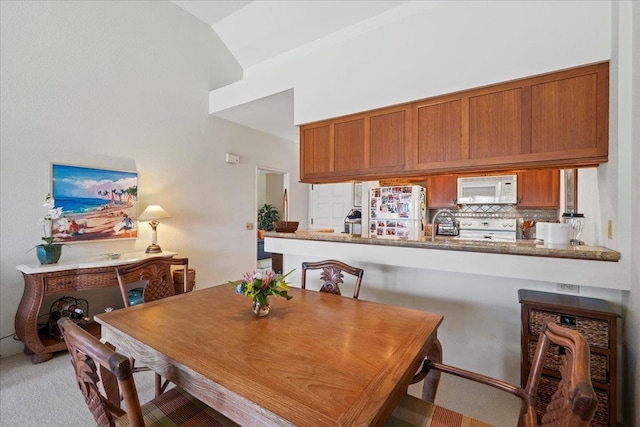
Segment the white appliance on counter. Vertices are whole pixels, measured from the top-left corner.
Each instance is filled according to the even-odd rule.
[[[500,176],[461,177],[457,179],[457,204],[517,204],[517,175],[502,175]]]
[[[516,232],[517,228],[516,223],[516,219],[504,218],[506,219],[494,218],[461,218],[459,221],[459,235],[454,239],[465,240],[508,242],[516,242]]]
[[[424,235],[423,227],[426,220],[426,191],[423,186],[399,186],[377,187],[370,189],[369,206],[369,233],[371,237],[390,239],[417,239]]]

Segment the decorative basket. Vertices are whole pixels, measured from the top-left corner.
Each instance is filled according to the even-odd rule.
[[[176,294],[183,293],[184,285],[184,269],[177,269],[173,271],[173,278],[175,290]],[[188,283],[187,290],[188,292],[192,291],[195,287],[195,279],[196,273],[195,269],[188,269],[187,276]]]
[[[273,225],[276,232],[289,233],[293,233],[298,229],[299,223],[298,221],[273,221]]]
[[[605,355],[592,352],[590,355],[591,375],[591,379],[605,383],[608,381],[609,374],[608,369],[609,364],[607,356]],[[544,363],[544,368],[554,371],[559,372],[561,367],[562,359],[560,348],[556,345],[550,344]],[[528,357],[529,363],[532,363],[537,344],[537,341],[528,341]]]
[[[605,349],[609,349],[609,325],[607,321],[598,319],[584,318],[577,316],[563,314],[532,309],[530,312],[530,333],[533,335],[539,335],[542,328],[542,324],[545,319],[551,322],[557,323],[561,326],[576,330],[583,335],[590,346]],[[561,321],[561,317],[569,317],[575,320],[575,325],[566,325]]]

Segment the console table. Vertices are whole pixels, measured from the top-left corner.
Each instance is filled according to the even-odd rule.
[[[24,291],[15,318],[15,325],[16,335],[24,344],[24,353],[31,356],[31,361],[35,364],[42,363],[52,358],[54,352],[66,350],[65,341],[39,333],[37,323],[44,295],[75,291],[81,291],[118,286],[115,270],[115,266],[128,264],[154,257],[173,257],[177,252],[164,251],[158,254],[148,254],[144,252],[123,253],[119,259],[106,259],[100,256],[78,259],[60,263],[44,265],[39,264],[21,265],[16,267],[24,276]],[[100,327],[96,323],[90,322],[87,326],[87,330],[96,336],[100,336]]]

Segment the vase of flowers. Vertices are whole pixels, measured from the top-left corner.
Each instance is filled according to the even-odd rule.
[[[54,239],[53,234],[53,220],[57,219],[62,217],[62,208],[60,207],[56,208],[54,199],[49,192],[46,197],[43,206],[47,208],[47,212],[41,221],[43,229],[43,235],[42,240],[46,243],[35,246],[37,257],[41,264],[52,264],[57,263],[61,255],[62,244],[53,243]]]
[[[289,301],[292,297],[288,294],[289,286],[285,279],[293,270],[284,275],[277,274],[272,270],[263,270],[244,274],[242,282],[238,284],[230,282],[236,289],[236,293],[246,296],[251,297],[253,301],[252,309],[255,314],[260,317],[268,315],[270,311],[269,297],[273,295],[283,297]]]

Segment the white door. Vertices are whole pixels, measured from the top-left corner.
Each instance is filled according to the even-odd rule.
[[[310,210],[309,229],[333,229],[335,233],[340,233],[344,231],[344,220],[348,213],[353,207],[353,183],[341,183],[339,184],[315,184],[310,187]]]

